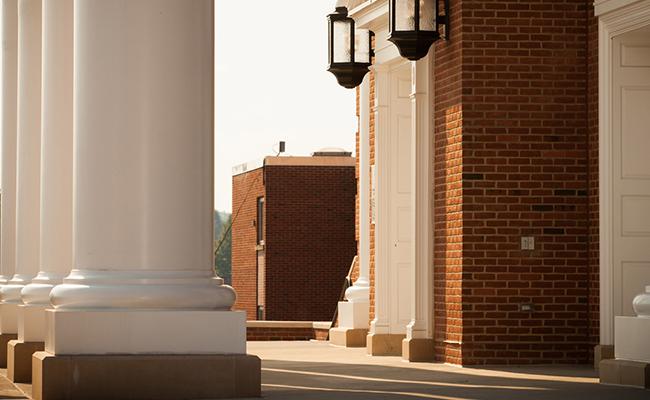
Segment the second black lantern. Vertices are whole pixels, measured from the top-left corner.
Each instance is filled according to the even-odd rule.
[[[401,56],[413,61],[419,60],[427,55],[432,44],[442,37],[449,40],[449,0],[444,0],[444,14],[441,15],[440,0],[389,0],[389,40],[397,46]],[[441,32],[444,26],[444,37]]]

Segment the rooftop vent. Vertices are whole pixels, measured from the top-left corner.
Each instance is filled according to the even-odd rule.
[[[349,152],[348,152],[341,148],[324,148],[312,153],[313,158],[314,157],[351,157],[353,153]]]

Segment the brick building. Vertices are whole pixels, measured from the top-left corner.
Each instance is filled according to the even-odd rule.
[[[614,356],[614,343],[625,342],[618,330],[620,316],[635,316],[631,301],[650,284],[650,253],[650,214],[648,186],[650,137],[650,0],[587,0],[451,0],[451,41],[438,40],[424,59],[413,63],[401,58],[395,46],[388,41],[388,1],[351,1],[347,8],[359,27],[375,31],[375,56],[371,71],[357,90],[359,205],[358,232],[361,281],[356,290],[365,296],[367,307],[348,308],[355,322],[332,330],[332,341],[351,346],[366,346],[371,355],[400,355],[409,360],[434,360],[458,364],[585,363]]]
[[[266,157],[263,161],[244,164],[233,169],[232,279],[238,297],[234,309],[245,310],[249,320],[292,321],[329,321],[333,317],[343,284],[356,253],[355,226],[355,200],[356,192],[355,159],[347,153],[325,151],[312,157]]]

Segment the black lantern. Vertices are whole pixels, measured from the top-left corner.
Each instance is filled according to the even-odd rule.
[[[442,37],[447,40],[449,39],[449,0],[444,0],[444,16],[440,12],[440,0],[389,0],[389,40],[397,46],[401,56],[413,61],[419,60],[427,55],[432,44]],[[444,26],[444,37],[440,32]]]
[[[368,72],[371,65],[371,57],[373,56],[372,43],[373,32],[365,29],[356,29],[354,20],[348,16],[348,11],[346,7],[337,7],[335,12],[328,16],[328,37],[329,41],[328,50],[329,55],[328,59],[329,63],[328,71],[335,75],[340,85],[349,89],[359,86]]]

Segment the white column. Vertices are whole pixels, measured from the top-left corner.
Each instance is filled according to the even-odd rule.
[[[72,205],[73,125],[73,0],[43,0],[43,17],[42,126],[41,179],[40,216],[41,220],[40,241],[40,271],[30,284],[24,287],[20,293],[25,306],[19,318],[18,337],[21,341],[43,342],[45,334],[45,316],[44,309],[50,306],[49,294],[52,288],[62,280],[72,267]]]
[[[48,327],[46,351],[55,354],[226,353],[245,354],[245,315],[229,311],[235,300],[235,292],[213,273],[213,139],[214,29],[213,0],[75,0],[74,67],[75,71],[74,108],[74,268],[64,282],[51,291],[51,300],[55,310],[46,312]],[[115,334],[117,326],[123,334]]]
[[[389,319],[390,297],[388,280],[389,276],[389,256],[390,236],[388,230],[388,223],[384,219],[388,218],[389,212],[389,196],[380,194],[389,190],[390,181],[389,165],[390,157],[390,116],[389,112],[390,96],[390,76],[388,67],[384,65],[374,66],[375,76],[375,106],[374,110],[375,116],[375,146],[376,174],[377,178],[376,187],[377,195],[375,231],[375,317],[371,324],[370,334],[389,334]]]
[[[38,273],[39,267],[40,215],[40,173],[41,95],[41,0],[18,0],[18,76],[17,169],[16,238],[16,267],[14,276],[1,290],[4,303],[22,304],[20,293],[25,284],[30,283],[32,278]]]
[[[0,255],[1,268],[0,285],[5,285],[15,272],[16,230],[16,162],[17,140],[17,111],[18,59],[18,0],[2,0],[2,40],[3,46],[2,69],[2,181],[1,214],[1,245]],[[16,309],[16,304],[1,304],[0,309],[0,333],[17,334]]]
[[[352,286],[348,288],[345,294],[347,302],[339,302],[339,328],[368,330],[369,326],[369,302],[370,282],[369,278],[370,234],[369,194],[370,194],[369,140],[370,106],[369,108],[370,80],[368,74],[364,79],[360,87],[359,97],[360,105],[359,136],[359,219],[360,229],[358,262],[359,266],[359,276]]]
[[[407,327],[407,340],[416,339],[433,339],[432,325],[433,255],[433,222],[432,218],[433,196],[433,137],[431,109],[432,105],[432,81],[433,73],[432,62],[433,56],[430,55],[412,64],[412,86],[411,101],[412,105],[411,176],[412,197],[411,218],[413,245],[411,249],[413,264],[411,280],[411,290],[409,294],[411,298],[411,320]],[[430,351],[434,352],[432,343]]]

